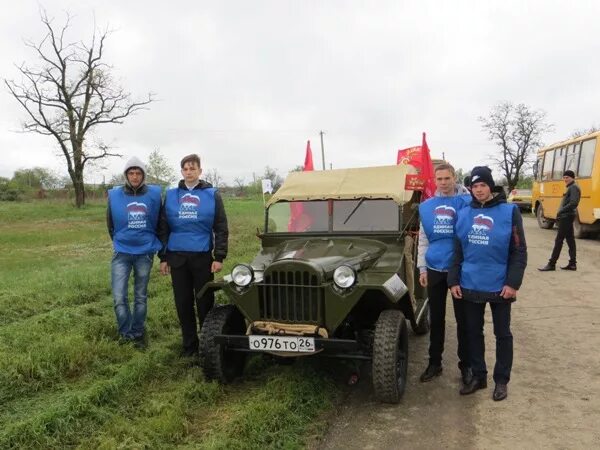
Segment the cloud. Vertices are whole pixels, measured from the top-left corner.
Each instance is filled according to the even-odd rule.
[[[466,168],[487,162],[487,155],[494,150],[476,120],[499,101],[523,102],[547,111],[549,120],[555,123],[555,132],[546,136],[547,143],[566,138],[572,130],[598,122],[597,103],[600,87],[596,80],[600,63],[597,59],[600,43],[593,35],[600,7],[597,3],[521,2],[436,2],[292,1],[230,2],[86,1],[48,0],[44,7],[59,19],[64,8],[74,13],[74,34],[86,38],[95,13],[97,24],[109,24],[114,31],[108,42],[107,57],[125,87],[138,97],[154,91],[160,100],[119,126],[106,126],[97,133],[107,142],[115,142],[123,154],[144,157],[158,147],[176,169],[181,156],[193,152],[201,153],[205,169],[216,168],[229,184],[236,176],[248,179],[268,165],[284,173],[303,162],[306,139],[312,139],[316,167],[321,167],[319,130],[325,130],[326,166],[341,167],[394,164],[397,149],[419,144],[422,130],[427,132],[434,158],[444,155],[458,167]],[[0,114],[0,143],[3,155],[0,175],[7,176],[23,165],[63,166],[50,139],[11,133],[24,117],[17,104],[4,93],[5,108]],[[10,63],[31,59],[20,38],[42,36],[35,1],[29,0],[6,5],[0,24],[1,74],[9,78],[16,74]],[[95,176],[120,172],[123,161],[114,159],[106,170],[91,174]]]

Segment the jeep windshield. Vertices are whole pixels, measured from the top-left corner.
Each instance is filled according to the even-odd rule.
[[[365,198],[353,200],[332,200],[314,201],[282,202],[271,205],[268,209],[268,218],[266,232],[273,233],[302,232],[362,232],[399,231],[399,207],[393,200],[373,200]]]

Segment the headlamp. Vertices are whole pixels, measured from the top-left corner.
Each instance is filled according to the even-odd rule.
[[[335,269],[333,276],[333,280],[337,287],[345,289],[350,287],[355,284],[356,278],[356,273],[352,267],[346,265],[342,265]]]
[[[233,269],[231,275],[233,281],[237,286],[242,287],[247,287],[252,281],[254,277],[253,269],[249,266],[244,264],[237,264]]]

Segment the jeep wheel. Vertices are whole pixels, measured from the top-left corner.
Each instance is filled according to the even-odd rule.
[[[544,213],[542,205],[541,204],[537,207],[536,212],[536,216],[538,224],[539,227],[543,229],[552,229],[554,225],[555,221],[544,217]]]
[[[387,403],[397,403],[403,394],[406,386],[408,359],[408,335],[406,321],[402,312],[395,310],[385,310],[380,315],[376,324],[373,347],[372,376],[374,391],[378,400]]]
[[[418,320],[415,326],[412,327],[415,334],[420,335],[427,334],[430,330],[430,311],[429,302],[427,299],[427,303],[423,306],[421,311],[419,311]]]
[[[223,383],[231,382],[234,378],[241,375],[243,371],[246,355],[245,353],[228,350],[224,344],[217,344],[215,341],[215,336],[221,334],[244,334],[245,330],[245,324],[243,316],[234,305],[214,306],[206,317],[200,334],[199,343],[200,359],[202,368],[206,379],[211,380],[217,380]]]

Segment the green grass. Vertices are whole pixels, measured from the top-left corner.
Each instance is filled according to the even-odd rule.
[[[250,360],[243,379],[227,387],[204,381],[200,368],[178,358],[180,337],[169,278],[160,276],[156,263],[150,281],[148,322],[149,348],[144,352],[117,344],[109,276],[111,245],[106,231],[104,203],[93,203],[80,210],[62,202],[35,201],[27,203],[0,203],[0,384],[0,448],[176,448],[300,448],[309,435],[322,431],[315,419],[329,408],[337,390],[329,375],[309,361],[299,363],[292,367],[279,367],[257,357]],[[226,274],[236,262],[249,261],[260,246],[255,232],[263,224],[262,199],[252,200],[226,200],[230,229],[230,253],[225,265]]]

